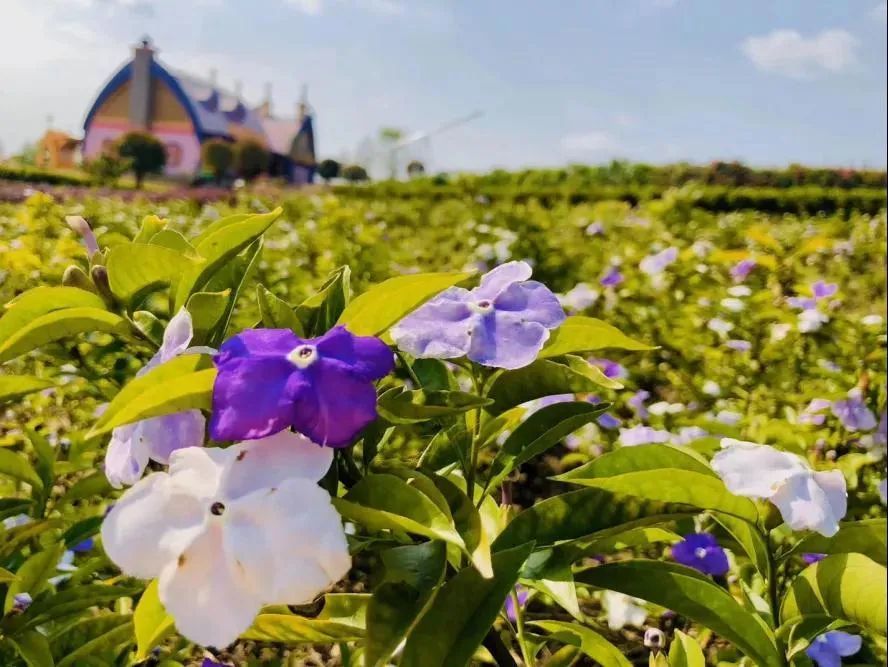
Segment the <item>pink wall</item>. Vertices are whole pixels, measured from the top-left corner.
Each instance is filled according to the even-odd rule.
[[[164,173],[168,175],[191,175],[197,173],[200,163],[200,144],[193,132],[174,129],[162,129],[156,128],[151,130],[151,134],[164,143],[167,151],[167,163]],[[124,124],[106,124],[99,121],[91,124],[85,136],[83,147],[83,158],[88,161],[100,155],[106,146],[111,144],[128,131]]]

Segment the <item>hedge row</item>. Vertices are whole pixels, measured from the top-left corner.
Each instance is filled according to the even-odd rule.
[[[7,164],[0,164],[0,180],[16,181],[30,183],[38,183],[50,185],[87,185],[91,182],[89,176],[72,172],[64,172]]]

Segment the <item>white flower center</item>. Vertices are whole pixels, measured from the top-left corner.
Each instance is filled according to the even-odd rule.
[[[703,559],[707,554],[707,552],[705,548],[699,547],[694,550],[694,555],[699,559]]]
[[[478,301],[469,303],[469,308],[480,314],[485,314],[489,313],[493,311],[493,304],[491,300],[483,299]]]
[[[299,369],[303,369],[307,368],[317,360],[318,356],[316,346],[305,344],[296,347],[287,355],[287,359]]]

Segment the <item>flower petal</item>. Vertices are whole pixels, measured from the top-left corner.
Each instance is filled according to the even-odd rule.
[[[831,631],[826,634],[827,643],[841,656],[845,657],[854,655],[862,648],[862,637],[841,631]]]
[[[177,630],[188,639],[202,645],[222,648],[235,641],[240,634],[247,630],[261,607],[261,600],[258,594],[249,590],[246,578],[228,556],[223,546],[223,525],[215,524],[209,526],[196,537],[178,557],[169,562],[160,575],[158,592],[165,609],[173,616]]]
[[[378,338],[352,335],[344,326],[337,326],[313,341],[318,351],[322,357],[338,361],[355,375],[371,381],[379,379],[391,372],[394,366],[393,354],[390,348]]]
[[[496,267],[481,278],[480,285],[471,292],[473,300],[484,299],[493,300],[504,290],[512,284],[528,280],[532,274],[532,268],[524,261],[511,261]]]
[[[539,323],[523,320],[519,314],[496,311],[480,319],[472,331],[471,344],[467,355],[469,359],[485,366],[509,369],[516,369],[526,366],[534,361],[550,334],[549,330]]]
[[[171,454],[169,465],[169,475],[176,488],[197,498],[205,501],[216,498],[222,477],[228,462],[233,457],[229,449],[216,448],[191,447],[177,450]]]
[[[837,496],[839,492],[837,480],[829,473],[822,473],[830,476],[828,480],[818,479],[811,473],[794,475],[784,482],[770,500],[778,507],[784,520],[793,530],[813,530],[827,537],[831,537],[838,532],[840,515],[836,514],[835,509],[842,509],[839,505],[844,503],[844,479],[841,483],[843,497],[840,501]],[[826,489],[820,486],[821,481],[826,481]],[[840,477],[842,473],[835,471]]]
[[[149,460],[149,449],[145,447],[141,435],[141,424],[137,423],[116,428],[112,432],[112,437],[107,448],[104,463],[104,471],[107,478],[112,487],[117,488],[134,484],[141,478]]]
[[[223,352],[227,355],[222,363],[217,362],[218,371],[213,390],[213,409],[210,422],[210,434],[216,441],[256,439],[264,437],[285,429],[292,423],[294,390],[300,379],[295,367],[283,357],[253,357],[239,358]],[[234,338],[222,345],[223,350]]]
[[[449,288],[398,322],[390,331],[391,336],[400,349],[416,357],[446,359],[464,356],[468,350],[470,342],[469,331],[473,314],[468,305],[469,292],[461,288]]]
[[[337,365],[322,358],[309,369],[312,381],[310,385],[304,384],[296,394],[292,422],[294,428],[307,436],[314,442],[322,445],[335,447],[349,444],[359,432],[376,418],[376,390],[372,383],[354,376]]]
[[[205,418],[200,410],[190,410],[171,414],[148,419],[140,422],[141,434],[149,455],[151,459],[166,465],[172,452],[182,448],[202,445],[204,441],[206,422]]]
[[[305,479],[311,482],[317,482],[327,473],[333,460],[333,450],[316,444],[301,434],[285,430],[262,439],[240,443],[225,450],[229,456],[220,486],[220,493],[224,498],[235,499],[261,489],[268,489],[279,486],[288,479]]]
[[[736,440],[731,438],[724,438],[721,442],[722,449],[712,459],[712,467],[732,493],[753,498],[769,498],[774,495],[784,482],[794,475],[811,471],[800,458],[765,445]]]
[[[110,559],[126,574],[146,579],[158,576],[166,564],[175,559],[201,530],[206,510],[198,500],[178,487],[166,473],[155,473],[143,479],[126,491],[112,508],[103,522],[101,531],[104,548]]]
[[[230,546],[230,552],[244,567],[245,575],[251,580],[262,581],[263,602],[267,604],[298,604],[308,602],[346,575],[351,565],[347,542],[340,517],[333,507],[328,494],[311,481],[299,479],[290,479],[271,489],[257,491],[232,503],[228,520],[226,541]],[[261,540],[249,538],[261,534]]]
[[[549,329],[558,327],[567,318],[557,297],[544,284],[534,281],[529,281],[523,283],[511,285],[501,292],[494,302],[498,314],[508,312],[527,321],[536,322]]]
[[[217,368],[221,368],[233,360],[245,357],[284,357],[296,347],[305,342],[288,329],[247,329],[230,338],[223,343],[214,359]]]

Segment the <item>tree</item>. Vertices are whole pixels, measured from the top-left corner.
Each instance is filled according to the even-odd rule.
[[[89,174],[93,181],[99,185],[106,186],[114,186],[122,175],[131,168],[130,162],[126,159],[120,158],[112,154],[103,154],[88,162],[84,163],[83,168],[86,173]]]
[[[268,169],[269,161],[270,158],[269,153],[264,146],[255,140],[247,139],[236,144],[235,151],[235,169],[239,176],[247,180],[251,180]]]
[[[230,143],[221,139],[211,139],[203,144],[202,149],[202,160],[204,165],[213,175],[217,183],[219,183],[232,166],[235,158],[235,152]]]
[[[408,176],[411,178],[421,177],[425,172],[425,168],[422,162],[418,160],[413,160],[408,163],[406,168]]]
[[[329,183],[331,179],[338,177],[342,169],[342,165],[338,161],[331,159],[325,159],[319,163],[317,170],[318,174],[327,182]]]
[[[348,165],[342,168],[342,177],[351,182],[360,182],[369,180],[368,174],[365,168],[359,165]]]
[[[166,163],[166,153],[162,142],[150,134],[143,132],[129,132],[122,137],[117,146],[117,154],[122,158],[129,161],[136,180],[136,187],[141,188],[145,175],[152,173],[161,173]]]

